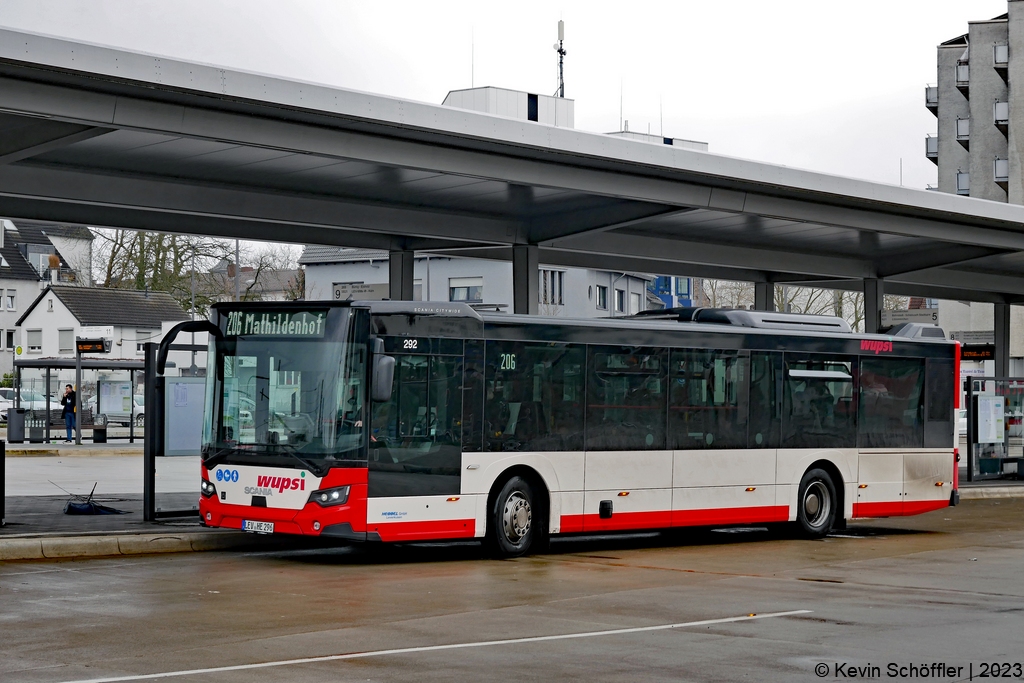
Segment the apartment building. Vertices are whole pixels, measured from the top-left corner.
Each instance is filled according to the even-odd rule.
[[[937,49],[937,85],[926,87],[926,107],[937,116],[937,135],[926,137],[926,156],[939,166],[937,190],[996,201],[1024,204],[1024,187],[1022,183],[1021,150],[1024,145],[1024,0],[1008,0],[1008,13],[991,19],[969,22],[967,33],[941,43]]]

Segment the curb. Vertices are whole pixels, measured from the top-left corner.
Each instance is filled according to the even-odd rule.
[[[31,449],[6,447],[5,457],[119,457],[142,456],[143,452],[141,444],[135,447],[115,448],[87,448],[61,447]]]
[[[175,533],[166,533],[26,538],[0,539],[0,561],[17,560],[91,558],[161,553],[198,552],[229,549],[263,544],[267,542],[249,534],[225,532],[197,532]]]
[[[959,488],[961,500],[972,500],[1006,498],[1024,498],[1024,486],[986,486],[982,487]]]

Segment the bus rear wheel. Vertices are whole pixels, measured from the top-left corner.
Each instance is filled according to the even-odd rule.
[[[538,541],[543,533],[536,490],[529,480],[521,476],[516,475],[507,480],[495,498],[490,513],[487,541],[491,551],[496,557],[516,557],[524,555],[539,544]]]
[[[835,486],[830,475],[825,470],[814,468],[805,473],[800,483],[798,492],[797,527],[801,534],[808,538],[821,538],[827,535],[835,523],[838,512],[838,499]]]

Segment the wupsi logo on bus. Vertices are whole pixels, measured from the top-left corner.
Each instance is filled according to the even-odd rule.
[[[893,352],[893,341],[861,340],[861,351],[872,351],[877,355],[882,352]]]
[[[215,476],[217,481],[232,482],[239,482],[239,474],[238,470],[228,470],[216,469]]]

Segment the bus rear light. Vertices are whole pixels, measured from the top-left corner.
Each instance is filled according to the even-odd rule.
[[[339,505],[346,503],[349,495],[350,487],[348,485],[332,488],[313,491],[310,496],[308,502],[314,502],[323,507]]]

